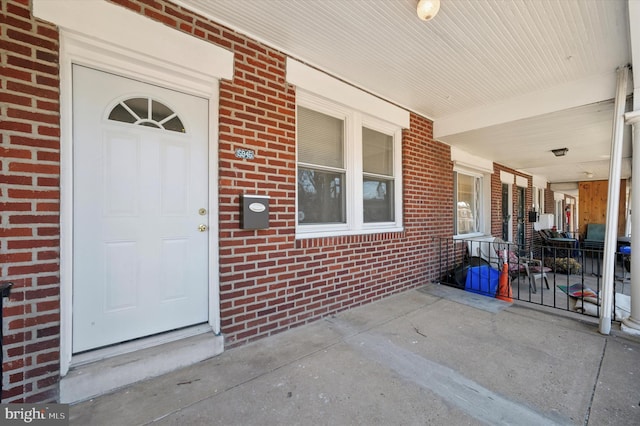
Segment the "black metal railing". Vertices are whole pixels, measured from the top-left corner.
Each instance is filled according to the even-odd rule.
[[[493,297],[498,293],[499,277],[503,269],[505,251],[507,255],[507,266],[512,298],[516,300],[593,316],[600,316],[600,297],[603,286],[602,270],[603,264],[603,251],[598,249],[586,249],[580,246],[578,240],[562,241],[552,245],[532,241],[526,248],[488,236],[479,238],[461,239],[441,238],[437,240],[439,252],[439,283]],[[614,275],[614,305],[613,320],[619,320],[628,314],[628,294],[630,290],[630,259],[628,254],[617,252],[616,257]]]

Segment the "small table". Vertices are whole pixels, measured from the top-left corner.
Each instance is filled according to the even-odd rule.
[[[557,238],[548,238],[547,240],[554,249],[557,249],[556,257],[576,257],[575,256],[574,250],[578,248],[578,240],[571,238],[565,238],[559,237]],[[562,253],[566,253],[566,255],[562,256]]]

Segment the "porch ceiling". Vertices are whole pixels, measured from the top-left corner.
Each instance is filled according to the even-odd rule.
[[[568,182],[608,178],[616,68],[632,63],[628,0],[442,0],[439,14],[429,22],[419,21],[415,12],[417,0],[177,0],[178,4],[198,12],[372,93],[434,120],[435,138],[474,154],[553,182]],[[627,136],[624,149],[623,177],[630,176],[631,145]],[[556,158],[549,150],[564,147],[569,149],[567,156]]]

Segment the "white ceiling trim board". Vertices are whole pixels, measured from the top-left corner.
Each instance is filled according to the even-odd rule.
[[[536,188],[546,189],[547,185],[547,181],[544,177],[535,175],[532,176],[533,182],[533,186],[538,187]]]
[[[328,70],[325,64],[319,64],[310,59],[292,51],[291,50],[263,37],[259,36],[253,32],[249,31],[213,14],[208,10],[190,1],[178,0],[172,0],[173,3],[186,9],[199,14],[217,23],[246,36],[258,42],[276,50],[286,55],[288,59],[295,60],[299,62],[304,63],[311,67],[348,84],[382,100],[386,99],[395,105],[398,105],[408,112],[412,112],[425,118],[433,121],[433,117],[426,113],[407,106],[374,90],[368,88],[357,82],[338,73]]]
[[[405,128],[410,128],[410,113],[405,110],[339,80],[321,71],[317,70],[291,58],[287,58],[286,78],[288,82],[320,96],[342,104],[372,116]]]
[[[541,91],[510,99],[505,101],[470,109],[459,113],[439,118],[434,121],[434,138],[438,139],[451,135],[550,113],[611,99],[615,96],[616,82],[616,73],[614,69],[608,74],[594,76]]]
[[[563,183],[552,183],[551,186],[551,190],[554,191],[564,192],[576,190],[578,189],[578,182],[565,182]]]

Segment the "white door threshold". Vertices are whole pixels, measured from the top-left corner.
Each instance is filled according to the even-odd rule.
[[[131,384],[154,377],[194,364],[222,353],[224,349],[224,339],[222,335],[216,335],[209,332],[119,355],[101,359],[87,363],[81,362],[71,367],[70,371],[60,381],[60,403],[76,403],[105,394]]]

